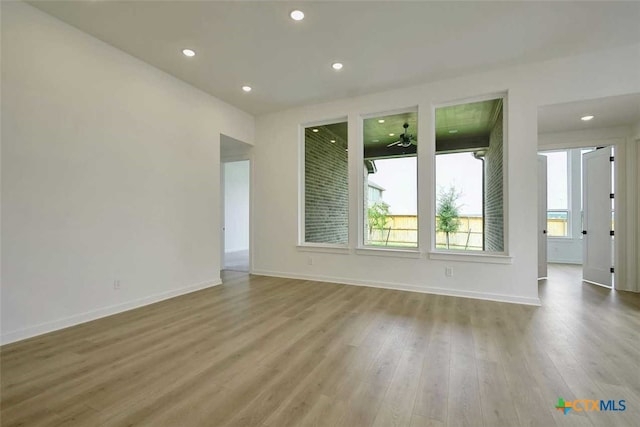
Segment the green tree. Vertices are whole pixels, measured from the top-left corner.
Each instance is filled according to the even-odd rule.
[[[452,186],[447,190],[441,189],[438,196],[437,211],[437,215],[438,219],[437,224],[437,230],[446,233],[446,239],[447,249],[450,249],[450,233],[454,233],[458,231],[461,225],[459,218],[459,208],[457,202],[462,193],[457,192],[454,186]]]
[[[388,221],[389,211],[390,206],[386,203],[382,201],[378,201],[368,208],[368,215],[369,229],[370,239],[374,229],[378,229],[382,231],[386,226]]]

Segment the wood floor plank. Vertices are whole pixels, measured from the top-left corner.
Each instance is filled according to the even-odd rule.
[[[445,423],[441,421],[427,418],[423,416],[414,413],[411,422],[410,427],[445,427]]]
[[[289,426],[525,426],[640,425],[640,294],[613,291],[582,283],[579,267],[559,265],[549,267],[550,278],[539,283],[542,307],[534,307],[399,291],[233,273],[224,275],[222,285],[1,347],[0,352],[0,414],[2,426],[199,426],[203,425],[284,427]],[[567,416],[553,407],[559,399],[626,399],[628,409],[623,412],[570,412]]]
[[[508,385],[502,369],[499,363],[478,359],[477,366],[482,412],[485,427],[486,426],[498,427],[502,426],[506,427],[518,425],[518,418],[515,409],[515,403],[512,396],[508,390]]]
[[[447,307],[453,303],[453,298],[438,296],[434,298],[437,302],[437,306],[431,312],[427,320],[433,323],[433,327],[431,337],[423,359],[423,366],[417,395],[414,407],[414,413],[423,416],[428,419],[446,423],[447,417],[449,386],[451,334],[451,329],[447,320]]]
[[[382,427],[389,426],[409,426],[411,422],[411,417],[418,388],[422,366],[422,361],[423,355],[405,349],[402,355],[375,419],[374,426]]]

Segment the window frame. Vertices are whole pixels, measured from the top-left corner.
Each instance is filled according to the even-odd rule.
[[[365,244],[365,235],[364,230],[366,221],[364,203],[364,120],[405,113],[416,113],[417,117],[417,128],[421,130],[420,121],[420,105],[417,103],[411,106],[399,108],[383,110],[359,114],[357,121],[358,128],[357,139],[354,144],[356,153],[353,157],[357,165],[356,169],[357,173],[357,239],[355,249],[355,253],[359,255],[371,255],[408,258],[418,258],[421,256],[420,221],[420,196],[421,192],[420,171],[420,167],[421,145],[419,141],[416,147],[416,214],[417,218],[416,243],[416,247],[378,247]]]
[[[503,90],[480,95],[439,102],[431,103],[430,133],[431,165],[431,173],[432,185],[430,202],[431,206],[429,218],[430,238],[429,259],[439,260],[456,261],[482,262],[504,264],[512,264],[512,258],[510,254],[509,211],[509,159],[508,155],[509,149],[509,90]],[[454,250],[437,248],[436,243],[437,192],[436,184],[436,110],[440,108],[479,102],[488,101],[502,98],[503,141],[502,154],[503,158],[502,175],[503,187],[503,251],[499,252]]]

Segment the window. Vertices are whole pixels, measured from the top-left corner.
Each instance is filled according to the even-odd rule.
[[[435,109],[436,175],[435,249],[453,251],[481,251],[499,253],[504,252],[504,201],[503,182],[504,178],[503,165],[504,161],[503,114],[503,98],[497,98],[484,101],[441,107]]]
[[[339,245],[348,245],[348,170],[347,121],[337,123],[306,127],[304,133],[304,242],[309,243]]]
[[[567,237],[570,235],[569,230],[570,225],[569,218],[570,209],[569,204],[569,181],[568,152],[566,151],[560,151],[541,153],[547,157],[547,229],[549,237]]]
[[[413,111],[404,113],[368,118],[363,121],[364,173],[364,225],[363,242],[365,246],[395,248],[416,248],[418,244],[417,187],[417,112]]]

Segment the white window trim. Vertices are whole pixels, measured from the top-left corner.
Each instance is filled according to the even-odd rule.
[[[457,252],[441,250],[436,252],[432,251],[428,253],[428,258],[434,260],[457,261],[461,261],[482,263],[505,264],[513,264],[513,259],[511,256],[500,253],[493,253],[481,252],[475,253]]]
[[[296,246],[297,250],[303,252],[313,252],[326,253],[345,254],[349,254],[351,251],[349,247],[345,245],[318,244],[311,243],[304,243]]]
[[[423,255],[418,248],[390,248],[386,247],[382,248],[364,246],[356,248],[355,253],[359,255],[372,256],[396,257],[405,258],[421,258]]]

